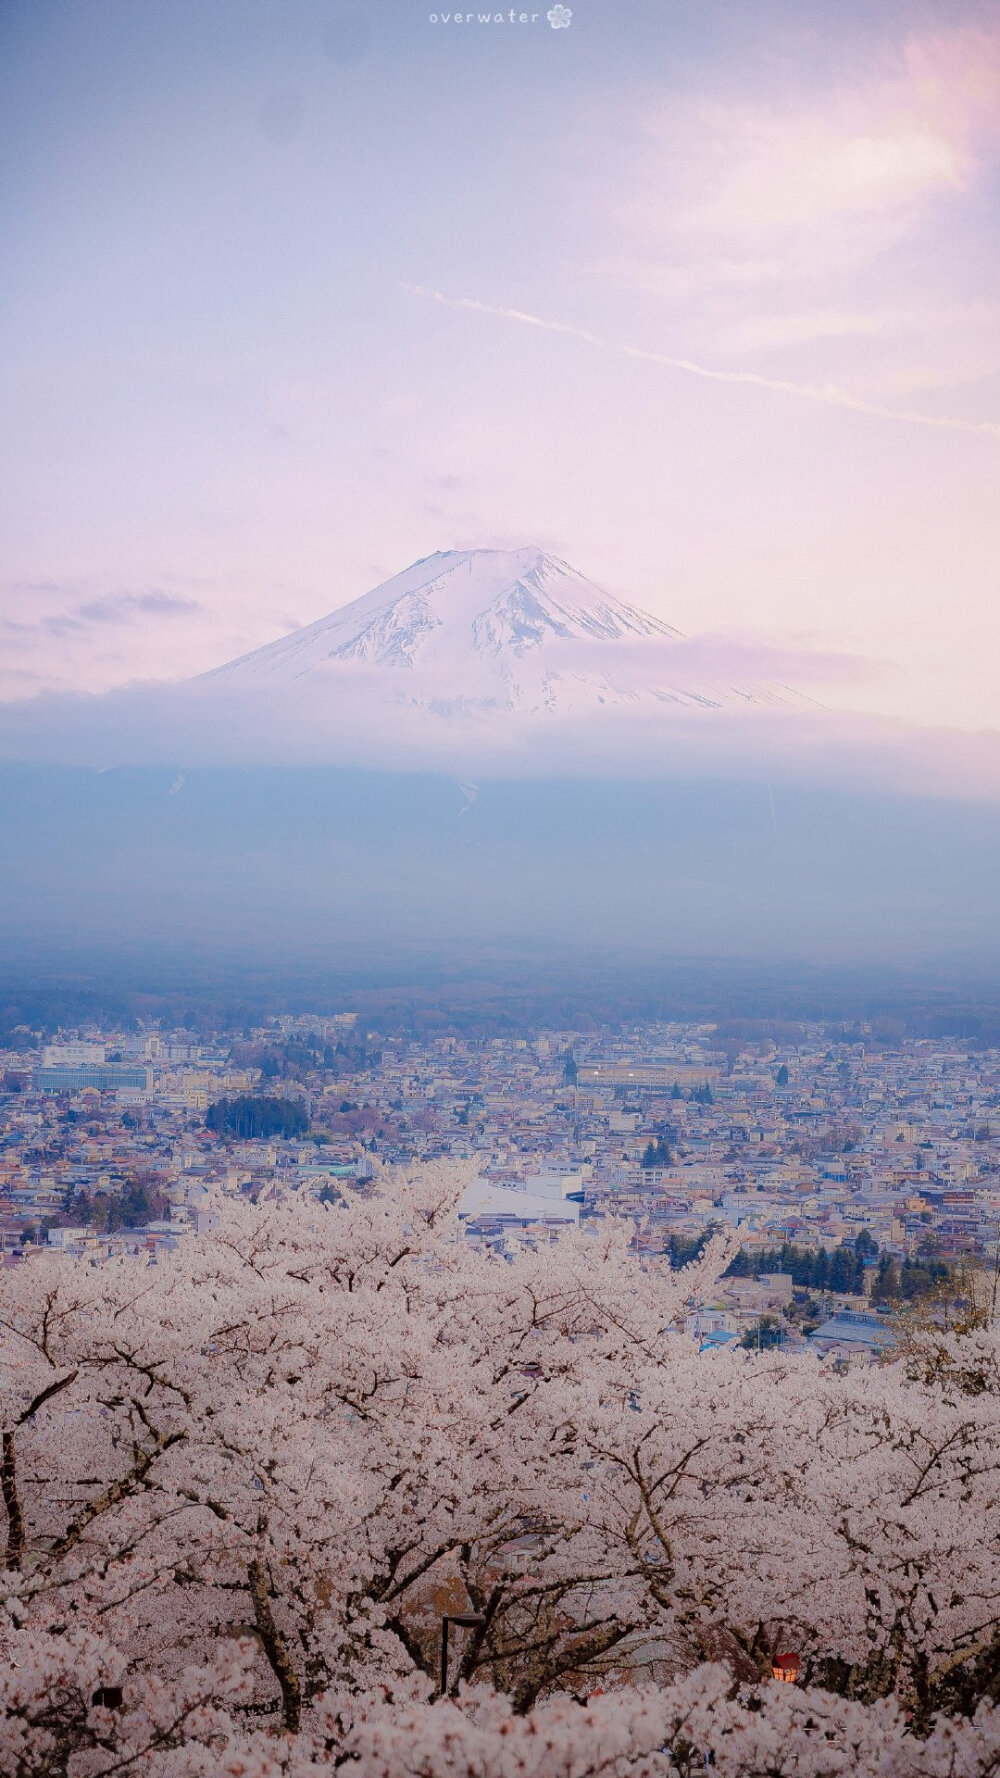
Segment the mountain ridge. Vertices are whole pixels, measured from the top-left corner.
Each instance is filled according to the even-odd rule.
[[[532,545],[509,551],[485,549],[438,552],[419,561],[338,610],[198,678],[240,688],[292,688],[328,677],[339,686],[378,675],[378,698],[448,714],[460,709],[535,715],[651,701],[706,709],[799,703],[797,695],[765,681],[741,685],[694,679],[679,650],[682,632],[580,574],[566,562]]]

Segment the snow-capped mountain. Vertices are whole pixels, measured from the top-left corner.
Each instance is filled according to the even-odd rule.
[[[422,560],[334,613],[201,677],[241,689],[307,689],[329,680],[331,687],[369,682],[378,701],[450,714],[505,711],[536,715],[651,702],[712,709],[797,702],[794,694],[770,684],[695,683],[680,632],[577,573],[570,565],[534,547],[511,550],[443,551]]]

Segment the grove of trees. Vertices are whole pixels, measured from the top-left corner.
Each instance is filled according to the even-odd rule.
[[[317,1778],[345,1767],[363,1778],[690,1778],[710,1765],[720,1778],[967,1778],[1000,1770],[1000,1339],[993,1326],[938,1332],[900,1362],[837,1374],[784,1351],[699,1353],[674,1327],[689,1299],[707,1292],[732,1255],[719,1236],[683,1271],[629,1252],[631,1228],[610,1224],[508,1260],[469,1248],[454,1214],[464,1174],[441,1166],[414,1180],[384,1173],[375,1194],[340,1205],[221,1205],[219,1227],[158,1263],[30,1262],[5,1273],[0,1308],[0,1533],[0,1771],[12,1778]],[[437,1697],[443,1615],[475,1620],[453,1628],[445,1698]],[[799,1654],[797,1685],[770,1677],[782,1650]]]
[[[757,1276],[761,1274],[782,1273],[790,1275],[796,1287],[861,1295],[864,1289],[865,1261],[870,1249],[862,1242],[842,1246],[831,1251],[803,1247],[787,1242],[777,1247],[750,1254],[741,1252],[736,1255],[729,1269],[732,1276]]]
[[[206,1127],[218,1133],[246,1140],[273,1136],[292,1137],[303,1133],[308,1129],[309,1121],[305,1107],[299,1099],[262,1095],[241,1094],[232,1098],[224,1097],[208,1107],[205,1119]]]
[[[152,1219],[169,1215],[169,1199],[156,1181],[147,1176],[138,1175],[123,1182],[118,1191],[78,1192],[72,1202],[70,1214],[82,1223],[92,1224],[99,1234],[112,1233],[120,1229],[144,1226]]]

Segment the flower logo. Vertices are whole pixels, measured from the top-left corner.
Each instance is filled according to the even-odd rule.
[[[547,14],[548,20],[553,30],[569,27],[572,19],[572,10],[567,6],[560,4],[555,4]]]

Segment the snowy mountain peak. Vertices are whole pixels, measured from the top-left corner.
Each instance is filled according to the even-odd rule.
[[[288,636],[216,670],[214,677],[243,680],[298,679],[327,661],[353,661],[392,667],[430,667],[443,652],[452,658],[457,647],[468,654],[521,657],[557,643],[676,637],[678,633],[656,618],[629,605],[538,548],[528,547],[512,551],[482,550],[438,553],[418,562],[347,606]]]
[[[287,688],[307,682],[344,693],[354,686],[371,702],[425,708],[441,716],[509,711],[530,715],[581,711],[599,705],[647,702],[710,708],[786,701],[777,688],[694,685],[684,668],[682,637],[674,628],[581,575],[566,562],[534,546],[506,551],[487,549],[440,552],[423,559],[328,616],[201,677],[241,688]]]

